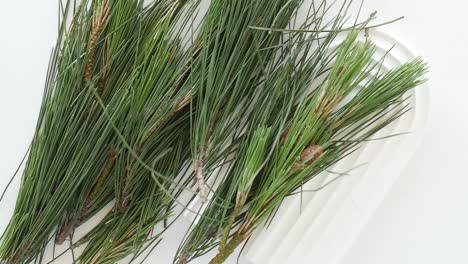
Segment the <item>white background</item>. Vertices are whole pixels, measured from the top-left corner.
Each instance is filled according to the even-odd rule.
[[[381,18],[393,18],[404,14],[407,20],[384,28],[426,59],[431,65],[430,81],[431,95],[431,122],[423,143],[410,165],[392,189],[345,259],[343,264],[405,264],[468,263],[468,175],[466,171],[468,162],[468,66],[468,29],[468,3],[460,0],[431,1],[415,0],[397,0],[391,1],[367,0],[366,11],[378,10]],[[0,1],[0,190],[4,187],[25,153],[31,139],[40,105],[44,80],[50,51],[54,44],[57,20],[56,0],[27,0],[23,1]],[[4,227],[8,220],[18,186],[17,181],[11,189],[6,201],[0,204],[0,227]],[[312,259],[302,263],[313,263]]]

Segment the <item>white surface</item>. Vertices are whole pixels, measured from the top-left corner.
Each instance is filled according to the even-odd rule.
[[[465,253],[468,237],[468,174],[465,170],[468,159],[468,108],[467,104],[468,92],[466,82],[468,54],[467,15],[468,3],[458,0],[434,1],[410,0],[397,0],[391,1],[367,0],[366,11],[379,10],[380,17],[389,18],[406,15],[405,21],[384,28],[412,47],[431,64],[430,84],[431,90],[431,125],[416,155],[354,244],[343,259],[342,264],[359,264],[468,263],[468,257]],[[0,1],[0,127],[0,187],[4,186],[20,161],[31,139],[42,95],[42,87],[50,51],[54,43],[57,13],[55,0]],[[12,210],[17,184],[15,184],[6,201],[0,205],[0,227],[4,227]],[[153,260],[167,264],[170,245],[176,245],[178,241],[168,239]],[[313,259],[308,258],[297,263],[314,263]],[[182,232],[175,229],[174,233]]]

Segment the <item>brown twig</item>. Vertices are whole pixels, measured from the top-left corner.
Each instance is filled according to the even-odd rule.
[[[190,253],[186,252],[184,252],[184,254],[183,252],[177,261],[176,264],[187,264],[190,256],[189,257]]]
[[[124,212],[127,208],[129,198],[129,194],[128,190],[129,186],[129,176],[128,171],[124,177],[122,193],[120,198],[119,207],[122,213],[123,212]]]
[[[88,47],[89,49],[89,55],[87,63],[85,69],[84,79],[85,83],[89,82],[91,80],[92,72],[94,66],[96,51],[96,45],[99,38],[107,23],[109,14],[109,0],[103,0],[99,8],[98,15],[94,17],[93,25]]]
[[[65,241],[67,237],[71,234],[71,232],[75,226],[76,222],[76,220],[69,218],[62,226],[59,233],[57,234],[55,242],[56,245],[62,245]]]
[[[98,193],[101,189],[104,184],[106,179],[108,178],[118,156],[118,152],[117,149],[113,149],[109,154],[106,160],[105,165],[100,174],[97,181],[88,197],[86,201],[85,207],[82,212],[79,219],[79,223],[80,222],[84,219],[91,208],[95,199],[96,199]]]
[[[30,245],[31,243],[31,241],[28,242],[20,248],[20,250],[15,254],[11,260],[11,263],[14,264],[18,263],[20,259],[26,251]]]
[[[99,80],[98,85],[98,93],[101,97],[103,95],[106,82],[111,72],[111,70],[108,64],[108,62],[110,55],[110,51],[109,44],[107,44],[107,45],[104,56],[102,58],[103,72]]]

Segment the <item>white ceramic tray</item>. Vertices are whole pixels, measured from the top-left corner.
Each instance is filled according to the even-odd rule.
[[[429,90],[426,84],[414,91],[412,98],[413,110],[374,137],[380,137],[405,132],[410,132],[404,135],[388,139],[370,142],[353,155],[331,168],[335,172],[345,172],[352,168],[358,167],[336,180],[337,175],[332,173],[323,174],[305,185],[304,190],[310,189],[315,191],[305,193],[288,198],[281,208],[272,224],[268,228],[256,233],[247,246],[243,256],[244,262],[249,262],[257,264],[296,263],[318,263],[331,264],[340,263],[341,257],[346,253],[379,206],[390,189],[402,172],[420,144],[428,120],[429,106]],[[376,61],[387,51],[393,47],[384,63],[384,70],[389,70],[411,60],[415,57],[411,51],[393,37],[381,31],[371,30],[369,36],[379,49],[375,56]]]

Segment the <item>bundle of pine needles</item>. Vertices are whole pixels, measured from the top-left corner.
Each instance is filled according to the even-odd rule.
[[[82,253],[73,257],[73,263],[113,264],[130,255],[133,262],[146,252],[151,252],[171,225],[180,216],[179,207],[197,215],[178,250],[173,262],[184,264],[218,247],[218,253],[210,263],[222,263],[259,228],[270,221],[285,198],[295,193],[302,185],[355,151],[360,145],[411,109],[408,92],[422,83],[427,68],[420,58],[385,73],[380,70],[385,57],[375,62],[375,47],[370,40],[358,41],[358,35],[372,27],[375,14],[349,25],[351,1],[346,0],[340,5],[315,0],[308,5],[302,0],[212,0],[205,15],[200,0],[166,0],[147,3],[142,0],[84,0],[77,6],[72,0],[60,5],[61,19],[57,43],[51,57],[40,115],[21,181],[21,186],[13,216],[1,240],[0,263],[42,263],[49,242],[61,244],[68,240],[70,251],[82,246]],[[107,207],[111,208],[94,228],[82,237],[74,238],[75,230]],[[204,205],[198,212],[188,206],[198,199]],[[340,34],[348,35],[337,48],[332,48]],[[180,198],[185,192],[190,195],[189,204]],[[299,22],[300,11],[305,18]]]

